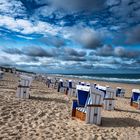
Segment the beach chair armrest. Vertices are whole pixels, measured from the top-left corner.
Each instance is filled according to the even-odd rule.
[[[90,105],[87,105],[87,107],[103,107],[103,105],[92,104],[88,104]]]
[[[104,100],[115,100],[117,99],[111,98],[104,98]]]

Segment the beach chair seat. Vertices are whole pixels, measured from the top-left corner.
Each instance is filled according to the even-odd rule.
[[[133,89],[132,92],[131,100],[130,105],[138,109],[140,109],[140,90],[138,89]]]
[[[111,88],[107,88],[106,90],[106,94],[104,100],[104,109],[109,111],[114,110],[115,104],[115,100],[116,90],[115,90]]]

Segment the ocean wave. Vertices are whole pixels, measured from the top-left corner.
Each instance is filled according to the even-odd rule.
[[[123,83],[136,84],[140,84],[140,79],[135,79],[123,78],[109,77],[103,77],[91,76],[87,76],[83,75],[85,76],[73,75],[59,75],[61,74],[57,75],[57,76],[61,76],[71,78],[72,78],[87,79],[100,81],[113,82]]]

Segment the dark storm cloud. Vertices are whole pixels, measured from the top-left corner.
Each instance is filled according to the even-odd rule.
[[[13,54],[24,55],[32,57],[53,57],[54,54],[55,53],[49,50],[48,51],[45,49],[41,47],[35,46],[30,46],[28,47],[23,47],[22,49],[12,48],[7,48],[3,49],[3,51],[9,54]]]
[[[105,45],[101,48],[98,48],[96,52],[96,55],[103,56],[112,56],[114,52],[113,53],[114,50],[112,46],[110,45]]]
[[[76,29],[74,32],[73,39],[75,39],[75,41],[79,42],[81,45],[82,46],[85,48],[90,49],[95,49],[102,46],[102,38],[100,34],[100,33],[97,32],[97,31],[89,29],[83,29],[79,28],[81,29]]]
[[[71,56],[84,57],[86,55],[86,51],[78,51],[72,48],[65,48],[64,50],[67,54]]]
[[[125,43],[128,44],[132,45],[136,45],[140,44],[140,25],[139,25],[135,27],[133,27],[133,28],[128,30],[126,33],[127,38]]]
[[[114,54],[119,57],[133,58],[135,58],[140,57],[140,51],[138,50],[139,51],[132,50],[128,50],[122,47],[116,47],[114,51]]]
[[[41,47],[31,46],[33,47],[27,47],[22,49],[24,54],[28,56],[37,57],[53,57],[53,53],[48,51]]]
[[[140,51],[138,50],[130,50],[123,47],[113,47],[110,45],[104,45],[103,47],[96,49],[96,51],[95,52],[91,52],[90,56],[91,55],[96,55],[106,57],[111,56],[123,58],[136,58],[140,57]]]
[[[61,60],[68,61],[75,61],[82,62],[86,61],[86,58],[73,56],[65,56],[61,58],[63,59]]]

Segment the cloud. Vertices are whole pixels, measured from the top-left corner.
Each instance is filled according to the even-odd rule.
[[[36,10],[37,9],[35,13],[36,14],[40,15],[41,16],[47,17],[53,15],[55,15],[56,18],[61,18],[69,14],[73,14],[74,12],[89,11],[98,12],[96,11],[103,10],[106,6],[106,0],[97,0],[99,1],[95,0],[44,0],[40,1],[36,0],[36,4],[34,5],[38,5],[38,6],[42,4],[43,6],[39,8],[37,6]]]
[[[67,61],[77,61],[81,62],[84,61],[82,62],[86,61],[86,58],[82,57],[70,56],[66,56],[62,57],[62,60]]]
[[[37,46],[29,46],[27,47],[23,47],[22,49],[12,48],[7,48],[3,49],[3,51],[9,54],[26,55],[26,56],[35,57],[53,57],[54,56],[54,52],[51,50],[47,50],[41,47]]]
[[[59,27],[54,27],[54,25],[52,25],[46,22],[38,21],[34,23],[32,21],[25,19],[16,19],[12,17],[6,16],[4,16],[0,15],[0,27],[3,27],[15,32],[19,32],[23,34],[47,34],[56,35],[59,30],[60,30]]]
[[[39,59],[35,57],[27,56],[23,56],[19,59],[23,62],[28,63],[35,62],[39,62]]]
[[[23,50],[23,54],[28,55],[26,56],[39,57],[53,57],[53,52],[50,52],[41,47],[33,46],[29,47],[26,47],[21,50]]]
[[[139,48],[140,42],[140,2],[137,0],[17,0],[1,0],[0,5],[0,42],[3,47],[0,51],[3,50],[0,57],[1,63],[15,65],[31,69],[40,69],[45,72],[47,66],[51,69],[65,70],[65,68],[75,69],[79,71],[88,70],[89,69],[98,71],[99,68],[104,69],[120,69],[124,67],[133,69],[132,66],[139,67],[140,52]],[[23,43],[25,47],[20,47]]]
[[[95,0],[52,0],[52,3],[59,8],[62,8],[66,10],[79,10],[77,11],[86,10],[97,11],[103,9],[105,6],[105,0],[97,0],[99,1]]]
[[[134,27],[133,28],[128,30],[126,33],[126,38],[127,36],[125,43],[131,45],[136,45],[140,44],[140,25]]]
[[[82,46],[88,49],[95,49],[102,46],[102,39],[100,33],[92,29],[88,28],[83,29],[83,28],[81,29],[76,29],[72,36],[74,36],[72,37],[76,40],[75,41],[79,42]]]
[[[72,48],[64,48],[64,53],[65,51],[68,55],[73,56],[80,57],[84,57],[86,55],[86,51],[78,51]]]
[[[46,36],[48,37],[43,37],[40,39],[38,40],[45,44],[49,46],[51,46],[60,47],[65,45],[65,40],[62,38],[58,36]]]
[[[130,58],[136,58],[140,56],[140,51],[136,51],[132,50],[133,51],[129,50],[124,49],[126,48],[120,47],[116,47],[114,51],[114,53],[116,56]]]
[[[4,48],[3,51],[9,54],[19,54],[17,55],[23,54],[21,50],[16,48]]]
[[[3,0],[5,1],[0,1],[0,13],[4,15],[13,16],[11,17],[24,16],[22,17],[26,16],[26,12],[24,7],[22,3],[20,1],[14,0],[10,1],[12,0]]]
[[[115,52],[113,52],[114,50],[112,46],[110,45],[105,45],[101,48],[98,48],[96,52],[96,55],[103,56],[113,56],[111,55]]]
[[[8,57],[6,56],[0,56],[0,65],[3,66],[14,66],[15,64],[15,62]]]
[[[120,47],[116,46],[118,47],[113,47],[110,45],[105,45],[100,48],[97,48],[94,52],[90,52],[89,56],[90,54],[90,56],[95,55],[104,57],[115,56],[113,57],[128,58],[138,58],[140,55],[140,51],[138,50],[130,50],[123,47]]]
[[[119,18],[119,21],[123,22],[127,21],[127,23],[133,23],[137,20],[138,23],[140,20],[140,10],[139,5],[140,7],[140,2],[136,0],[115,0],[117,1],[108,0],[107,3],[108,7],[109,5],[109,11],[115,16],[113,17]]]

